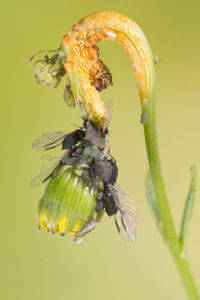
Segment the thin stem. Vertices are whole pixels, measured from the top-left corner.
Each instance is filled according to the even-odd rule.
[[[188,299],[195,300],[199,300],[199,295],[193,278],[187,261],[185,258],[181,257],[181,251],[177,252],[179,253],[174,252],[171,248],[171,252],[175,261],[176,265],[183,283],[185,287],[188,297]]]
[[[184,284],[189,299],[194,300],[200,299],[198,293],[197,289],[190,271],[187,260],[181,256],[181,245],[174,226],[171,213],[168,202],[163,179],[160,162],[158,148],[156,128],[155,109],[155,97],[154,86],[151,93],[152,96],[147,106],[142,106],[142,111],[148,113],[149,117],[144,125],[144,129],[147,152],[148,158],[154,189],[156,195],[157,203],[158,208],[161,219],[161,225],[159,222],[159,228],[162,235],[174,259],[180,275]]]

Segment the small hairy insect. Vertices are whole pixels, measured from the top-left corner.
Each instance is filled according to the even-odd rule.
[[[110,217],[116,214],[118,210],[118,207],[117,207],[113,197],[110,191],[109,187],[106,187],[104,190],[103,196],[102,200],[104,205],[105,210],[108,216],[110,216]]]
[[[70,133],[63,131],[53,132],[44,134],[33,142],[33,149],[39,151],[43,150],[46,151],[61,146],[61,156],[45,156],[48,162],[41,170],[39,175],[32,180],[31,185],[35,186],[45,182],[49,179],[58,181],[63,177],[61,172],[72,172],[69,168],[74,171],[74,175],[81,186],[83,182],[87,182],[87,186],[91,191],[91,195],[95,195],[94,211],[98,217],[105,211],[109,217],[115,217],[115,223],[117,230],[127,242],[135,239],[136,225],[136,216],[135,207],[129,196],[122,191],[119,187],[115,186],[118,175],[118,168],[115,159],[107,152],[106,148],[108,144],[107,135],[109,130],[103,129],[99,129],[98,126],[87,119],[85,119],[82,127]],[[74,230],[73,234],[75,243],[80,243],[85,235],[96,227],[99,221],[92,216],[86,224],[82,223],[81,227],[76,227],[80,230]],[[45,219],[45,210],[43,215],[41,215],[41,222],[49,223]],[[61,222],[57,231],[63,233],[60,228],[64,228]],[[42,226],[47,229],[47,224]],[[51,190],[50,186],[47,187]]]
[[[102,137],[100,132],[97,127],[93,125],[90,121],[86,120],[84,124],[84,125],[86,129],[85,138],[91,142],[93,144],[98,146],[102,149],[105,148],[106,144],[106,142],[105,138]]]
[[[92,177],[98,178],[98,179],[103,181],[104,185],[103,193],[100,193],[99,200],[96,206],[96,211],[99,212],[104,208],[108,216],[115,216],[115,223],[117,230],[122,236],[125,240],[129,241],[133,241],[135,239],[136,229],[136,210],[133,202],[128,195],[124,192],[118,187],[114,185],[116,182],[118,174],[118,168],[115,160],[113,158],[110,160],[100,161],[102,160],[94,161],[91,165],[90,170]]]
[[[140,119],[141,124],[145,124],[148,118],[148,114],[145,112],[144,111],[141,115],[141,121]]]
[[[82,129],[78,129],[71,133],[66,136],[62,142],[62,149],[65,150],[66,150],[72,147],[82,140],[84,138],[85,134],[85,133]]]
[[[62,150],[67,150],[74,146],[75,145],[82,139],[84,135],[84,131],[80,130],[77,130],[69,134],[65,131],[51,132],[43,134],[43,135],[38,138],[33,142],[32,147],[35,151],[45,151],[53,149],[57,147],[62,144]],[[64,154],[62,153],[61,155],[57,156],[43,156],[42,158],[47,160],[47,162],[41,169],[39,175],[34,178],[31,182],[32,187],[33,186],[37,186],[47,181],[50,177],[53,172],[60,164],[62,160]]]
[[[94,160],[90,167],[90,170],[92,177],[97,178],[107,184],[108,183],[113,184],[116,182],[118,174],[118,168],[115,161],[112,159],[108,160]]]
[[[102,138],[98,130],[89,120],[85,120],[82,128],[69,133],[65,131],[52,132],[46,133],[42,135],[33,142],[32,147],[35,151],[44,151],[51,150],[61,145],[63,150],[67,151],[68,150],[70,151],[69,154],[65,152],[58,156],[44,156],[43,158],[47,160],[47,162],[41,169],[39,175],[34,178],[31,182],[31,186],[37,186],[47,181],[50,177],[53,172],[61,163],[68,164],[73,164],[79,158],[78,162],[81,163],[81,160],[84,164],[84,157],[82,154],[85,148],[91,149],[91,143],[100,147],[105,147],[106,143],[105,138]],[[79,147],[74,147],[79,143],[85,138],[86,139],[85,144],[83,142],[83,148]],[[89,144],[86,144],[88,140]],[[74,148],[74,151],[71,150]]]
[[[112,175],[112,166],[110,162],[105,160],[106,161],[98,160],[94,160],[90,167],[90,170],[92,177],[96,178],[103,181],[105,183],[109,182]]]

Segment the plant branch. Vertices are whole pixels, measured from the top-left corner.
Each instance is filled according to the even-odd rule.
[[[155,61],[148,43],[141,29],[134,21],[123,15],[110,11],[102,11],[90,15],[83,19],[78,23],[63,37],[61,46],[56,57],[58,66],[48,61],[40,61],[34,64],[38,82],[48,86],[55,87],[58,85],[64,73],[68,73],[69,81],[66,92],[68,93],[66,98],[68,104],[77,106],[87,113],[89,119],[96,123],[99,127],[104,127],[108,117],[107,110],[100,98],[99,92],[95,85],[95,76],[100,73],[100,70],[107,70],[103,63],[99,58],[97,43],[105,39],[112,40],[124,45],[126,50],[129,54],[134,68],[140,96],[142,111],[142,121],[143,125],[150,171],[150,181],[148,181],[148,187],[151,194],[150,203],[156,208],[156,212],[159,217],[158,227],[161,234],[174,259],[188,295],[188,299],[195,300],[200,299],[186,259],[181,256],[182,246],[175,229],[167,197],[160,163],[157,138],[155,106],[155,82],[154,67]],[[190,192],[186,207],[192,207],[193,201],[193,197]],[[186,224],[183,220],[182,238],[185,233]],[[191,213],[190,212],[184,220],[190,220]],[[63,72],[63,65],[64,64],[65,72]]]
[[[77,105],[89,114],[90,118],[97,123],[106,118],[106,111],[100,98],[98,91],[91,84],[90,79],[90,75],[93,69],[98,66],[98,51],[95,44],[104,39],[110,39],[124,45],[126,50],[130,55],[135,71],[136,78],[138,85],[141,102],[142,112],[145,117],[143,121],[145,138],[152,183],[152,189],[154,193],[157,207],[160,218],[159,225],[159,229],[174,259],[190,300],[195,300],[200,299],[186,259],[181,256],[181,244],[175,229],[167,197],[160,163],[157,139],[155,107],[155,91],[154,58],[148,43],[141,29],[135,22],[123,15],[109,11],[95,13],[83,19],[77,24],[71,30],[62,40],[62,47],[67,55],[67,62],[64,67],[69,74],[73,94],[76,96]],[[88,49],[85,53],[83,47]]]
[[[97,122],[106,117],[105,113],[105,109],[98,93],[90,82],[89,75],[98,57],[94,55],[94,63],[88,60],[88,56],[91,56],[91,49],[95,47],[96,43],[104,39],[110,39],[124,45],[126,50],[130,55],[135,71],[136,79],[138,84],[143,116],[145,113],[144,128],[145,140],[152,182],[152,188],[154,192],[158,211],[160,218],[159,225],[159,229],[167,245],[173,256],[187,292],[189,299],[198,300],[199,296],[186,259],[181,257],[181,245],[175,229],[166,194],[160,163],[157,139],[155,107],[154,60],[148,43],[140,27],[132,20],[124,16],[114,12],[106,11],[108,12],[97,12],[83,19],[77,24],[73,28],[62,40],[62,46],[67,54],[67,62],[65,65],[66,70],[69,74],[70,80],[72,84],[72,90],[78,100],[78,105],[82,107],[86,112],[92,112],[89,117]],[[87,45],[89,51],[83,55],[81,45]]]

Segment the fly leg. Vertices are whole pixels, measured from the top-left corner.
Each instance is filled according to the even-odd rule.
[[[85,235],[86,234],[92,231],[98,224],[97,220],[93,219],[91,219],[90,222],[86,222],[86,225],[80,230],[79,231],[75,231],[74,243],[77,244],[79,244],[83,242],[83,238]]]

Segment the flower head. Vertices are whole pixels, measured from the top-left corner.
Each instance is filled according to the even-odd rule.
[[[71,166],[63,165],[54,172],[46,188],[43,196],[39,203],[38,216],[39,226],[45,230],[54,233],[59,233],[62,235],[68,233],[74,234],[82,229],[88,223],[93,219],[97,202],[97,191],[92,186],[90,181],[82,177],[81,174],[77,175],[76,168]]]

